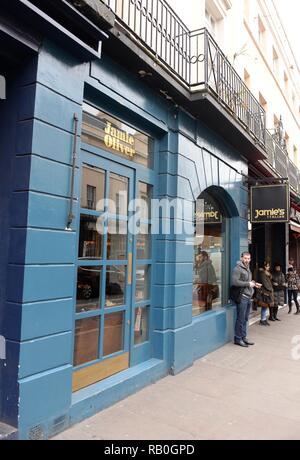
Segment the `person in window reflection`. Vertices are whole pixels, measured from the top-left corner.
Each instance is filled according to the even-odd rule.
[[[219,288],[218,288],[216,272],[207,252],[201,251],[196,257],[195,271],[197,286],[197,291],[198,299],[199,303],[204,305],[205,311],[211,310],[213,301],[219,297]]]

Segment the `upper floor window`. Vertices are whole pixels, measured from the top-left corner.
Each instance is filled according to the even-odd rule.
[[[251,87],[251,79],[250,74],[246,71],[248,70],[244,69],[244,81],[246,85],[248,88],[249,90]]]
[[[225,271],[224,267],[225,259],[225,218],[219,205],[215,199],[208,192],[203,192],[197,200],[195,208],[195,229],[194,252],[193,300],[193,317],[209,311],[221,307],[223,296],[222,290],[225,279]]]
[[[262,106],[266,113],[267,111],[267,102],[261,93],[259,93],[259,102],[261,106]]]
[[[278,55],[274,47],[273,48],[273,71],[276,76],[278,75],[279,71],[279,60]]]
[[[265,46],[266,34],[266,29],[260,17],[258,15],[258,34],[259,44],[263,47]]]
[[[205,12],[205,23],[206,27],[209,31],[215,38],[216,34],[216,20],[210,12],[206,9]]]
[[[294,144],[293,149],[293,160],[296,166],[297,165],[298,167],[298,151],[296,146]]]

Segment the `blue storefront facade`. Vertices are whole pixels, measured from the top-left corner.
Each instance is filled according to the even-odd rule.
[[[44,34],[38,46],[23,55],[17,64],[1,71],[6,77],[7,90],[6,99],[0,102],[1,120],[0,160],[1,194],[0,267],[1,271],[0,312],[0,335],[6,339],[6,357],[0,361],[0,421],[16,428],[19,439],[45,439],[167,375],[179,373],[201,357],[232,340],[236,308],[228,301],[230,274],[242,251],[248,249],[248,187],[244,180],[248,173],[248,162],[244,154],[191,112],[169,100],[106,53],[110,41],[103,32],[103,53],[96,58],[78,52],[79,43],[67,46],[52,33]],[[222,227],[217,236],[213,231],[210,238],[218,238],[219,275],[218,306],[208,309],[194,298],[195,247],[188,235],[174,232],[174,216],[168,215],[171,231],[167,234],[160,232],[141,241],[126,231],[121,242],[109,234],[100,238],[95,235],[95,223],[106,209],[95,206],[98,190],[91,183],[91,176],[96,180],[104,199],[112,195],[113,187],[125,187],[129,199],[138,198],[143,192],[147,199],[168,200],[181,199],[193,206],[203,193],[211,198],[222,215]],[[114,138],[126,136],[131,147],[139,142],[149,142],[147,153],[151,157],[148,163],[134,161],[129,150],[103,148],[100,131],[110,128],[98,126],[99,113],[122,128]],[[117,211],[108,214],[110,219],[126,225],[130,216],[120,205]],[[92,272],[97,294],[86,279]],[[149,228],[153,224],[148,214],[142,223]],[[195,221],[187,219],[185,228],[193,227]],[[90,253],[91,240],[95,243]]]

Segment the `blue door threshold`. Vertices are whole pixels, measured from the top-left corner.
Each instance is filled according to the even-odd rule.
[[[70,425],[73,425],[91,416],[127,397],[135,393],[146,386],[154,383],[168,374],[168,368],[166,362],[158,359],[151,359],[143,363],[128,369],[106,379],[81,390],[73,394],[72,399],[72,406],[70,412]]]

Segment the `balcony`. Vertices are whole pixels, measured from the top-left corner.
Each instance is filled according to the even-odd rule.
[[[271,168],[278,177],[288,179],[290,184],[291,192],[296,195],[300,195],[300,172],[296,165],[294,164],[271,133],[266,129],[266,149],[268,157],[266,161],[266,164],[271,167]]]
[[[238,74],[208,31],[204,28],[194,31],[190,31],[172,9],[165,0],[98,0],[103,3],[116,15],[115,26],[116,30],[112,31],[112,45],[109,52],[128,68],[140,75],[142,69],[149,85],[161,89],[161,93],[167,96],[168,100],[174,100],[211,127],[230,143],[240,150],[250,162],[258,162],[270,172],[282,178],[289,178],[292,190],[300,194],[299,171],[266,129],[266,116],[265,111]],[[115,38],[116,47],[113,42]]]
[[[116,25],[118,32],[114,34],[118,41],[109,52],[121,62],[125,55],[127,60],[126,64],[134,71],[138,73],[141,68],[145,70],[145,75],[152,75],[146,81],[156,87],[160,87],[161,93],[166,95],[188,110],[211,127],[247,157],[253,161],[266,158],[265,151],[265,113],[262,107],[244,83],[208,31],[204,28],[191,32],[171,8],[165,0],[103,0],[116,16]],[[141,49],[145,54],[145,60],[137,64],[130,56],[134,49],[133,42],[137,49],[136,54],[141,58]],[[126,51],[120,47],[122,42],[122,36],[127,45]],[[152,58],[152,62],[147,57]]]

